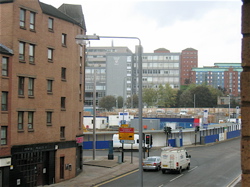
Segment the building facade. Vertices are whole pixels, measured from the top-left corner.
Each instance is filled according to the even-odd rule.
[[[192,81],[192,68],[194,68],[198,67],[198,51],[195,49],[191,48],[187,48],[183,50],[182,49],[181,58],[181,65],[180,69],[181,74],[180,79],[180,84],[183,85],[187,85],[191,83]]]
[[[86,63],[86,67],[85,106],[93,106],[93,96],[94,76],[96,83],[96,91],[97,105],[99,99],[107,95],[112,95],[116,97],[121,96],[124,98],[130,97],[138,92],[138,71],[137,54],[132,52],[126,47],[87,47]],[[164,48],[160,48],[151,53],[142,53],[142,74],[143,88],[157,88],[161,85],[169,84],[172,88],[179,89],[182,83],[186,84],[184,79],[188,79],[188,84],[190,81],[190,73],[193,67],[197,67],[198,51],[192,48],[188,48],[181,52],[171,52]],[[96,76],[93,75],[95,71]],[[183,74],[185,77],[181,78]]]
[[[85,34],[86,30],[81,6],[64,4],[57,9],[52,6],[43,3],[38,0],[0,0],[1,24],[1,44],[5,50],[1,49],[1,53],[0,57],[2,70],[1,75],[1,100],[2,104],[0,118],[1,135],[0,154],[0,186],[32,186],[47,185],[69,179],[75,177],[82,169],[82,148],[81,144],[82,136],[82,121],[84,86],[84,48],[76,44],[75,40],[75,36],[79,34]]]
[[[98,106],[98,100],[106,95],[123,96],[123,86],[124,78],[127,74],[126,72],[127,66],[131,68],[125,59],[128,56],[132,56],[132,52],[126,47],[116,47],[113,46],[109,47],[87,47],[86,52],[86,56],[85,79],[85,101],[84,106],[93,106],[93,95],[94,81],[95,79],[96,91],[96,103]],[[113,87],[117,86],[114,93],[110,93],[107,89],[107,82],[111,82],[110,90],[113,90]],[[119,68],[119,71],[112,68],[112,64],[117,68]],[[108,69],[107,67],[111,66],[111,69]],[[115,81],[118,79],[120,81]],[[115,84],[118,82],[118,85]],[[122,66],[123,69],[120,68]]]
[[[197,85],[206,84],[211,86],[215,88],[219,87],[227,93],[233,96],[239,96],[240,94],[240,77],[242,70],[242,68],[240,63],[214,63],[214,66],[212,67],[194,68],[193,67],[191,75],[192,75],[191,81]]]

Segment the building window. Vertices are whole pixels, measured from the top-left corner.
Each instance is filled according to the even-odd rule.
[[[61,109],[65,109],[66,107],[66,97],[61,97]]]
[[[1,136],[0,134],[1,140],[1,145],[7,145],[7,127],[5,126],[1,126]]]
[[[81,129],[82,125],[82,114],[83,113],[79,112],[79,129]]]
[[[20,9],[20,26],[21,28],[25,28],[25,20],[26,14],[26,10],[22,9]]]
[[[62,67],[61,70],[61,78],[62,80],[66,80],[66,68]]]
[[[23,130],[23,126],[24,112],[23,111],[19,111],[18,114],[18,130]]]
[[[10,60],[6,57],[2,57],[2,76],[8,76],[8,60]]]
[[[80,83],[79,88],[79,100],[82,100],[82,85]]]
[[[47,91],[48,93],[52,93],[53,84],[53,80],[47,80]]]
[[[34,112],[28,112],[28,129],[33,129],[33,124]]]
[[[48,61],[52,62],[53,60],[53,49],[49,48],[48,49]]]
[[[47,125],[52,125],[52,112],[47,112],[47,116],[46,121]]]
[[[35,30],[35,13],[34,12],[30,12],[30,30]]]
[[[34,63],[35,47],[35,45],[31,44],[29,46],[29,61],[30,63]]]
[[[29,78],[28,87],[28,96],[34,96],[34,78]]]
[[[3,111],[7,111],[8,109],[8,92],[2,92],[2,96],[1,100],[2,104],[1,110]]]
[[[62,126],[60,128],[60,138],[63,139],[65,138],[65,128],[66,127]]]
[[[18,90],[18,95],[24,95],[24,79],[26,78],[22,77],[19,77]]]
[[[25,59],[25,43],[23,42],[19,42],[19,59],[20,61],[24,61]]]
[[[48,21],[48,27],[49,31],[53,31],[53,22],[54,22],[53,18],[49,18]]]
[[[62,34],[62,46],[66,46],[66,41],[67,35],[66,34]]]

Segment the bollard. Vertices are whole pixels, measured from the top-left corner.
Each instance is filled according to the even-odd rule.
[[[121,164],[122,162],[122,160],[121,155],[118,155],[118,163]]]

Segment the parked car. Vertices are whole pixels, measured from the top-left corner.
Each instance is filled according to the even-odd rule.
[[[161,157],[159,156],[153,156],[149,157],[142,161],[144,162],[142,163],[143,169],[144,171],[149,170],[154,170],[159,171],[161,168]]]

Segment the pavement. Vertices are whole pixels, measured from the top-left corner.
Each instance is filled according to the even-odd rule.
[[[135,171],[139,169],[139,158],[128,156],[124,156],[124,159],[122,163],[120,157],[118,160],[118,156],[111,160],[108,159],[108,156],[99,156],[95,157],[95,160],[93,160],[93,156],[89,157],[84,156],[83,165],[83,170],[79,175],[72,179],[58,183],[46,186],[53,187],[96,187],[101,183],[112,179],[113,178],[124,175],[131,172]]]

